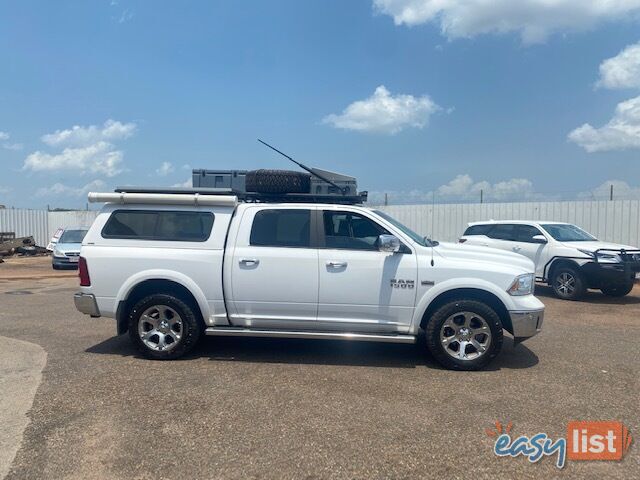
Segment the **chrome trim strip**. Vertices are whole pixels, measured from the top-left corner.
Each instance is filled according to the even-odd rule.
[[[360,341],[373,341],[395,343],[403,343],[412,344],[416,342],[415,335],[379,334],[349,333],[281,330],[273,330],[225,327],[208,327],[205,331],[206,335],[215,336],[240,336],[261,337],[284,338],[325,339]]]

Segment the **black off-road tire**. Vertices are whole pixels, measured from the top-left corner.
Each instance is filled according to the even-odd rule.
[[[194,348],[204,331],[204,326],[193,308],[181,299],[169,294],[152,294],[138,301],[129,312],[128,319],[128,330],[130,338],[133,343],[145,357],[158,360],[167,360],[176,359],[184,355]],[[163,351],[154,350],[146,345],[140,337],[138,328],[142,313],[155,306],[163,306],[168,307],[178,314],[182,322],[181,338],[174,347]]]
[[[262,169],[247,172],[245,179],[245,187],[248,192],[271,194],[300,193],[310,193],[310,175],[302,172],[281,170],[270,170]]]
[[[578,300],[584,296],[587,290],[586,282],[583,276],[579,270],[570,266],[561,266],[554,269],[551,281],[551,285],[557,297],[561,299],[573,301]],[[570,278],[574,280],[566,288],[562,286],[565,285],[567,281],[571,282]]]
[[[630,293],[634,286],[634,281],[629,281],[626,283],[616,284],[601,288],[602,293],[607,296],[614,297],[623,297]]]
[[[501,350],[503,342],[503,329],[501,321],[497,313],[489,305],[477,300],[458,299],[447,303],[435,311],[425,326],[426,342],[428,350],[441,365],[448,369],[473,371],[482,369],[496,357]],[[475,359],[462,359],[454,358],[446,349],[440,337],[441,332],[446,321],[456,314],[464,312],[474,314],[484,320],[490,331],[490,341],[485,351]]]

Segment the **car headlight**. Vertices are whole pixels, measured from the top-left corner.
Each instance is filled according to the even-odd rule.
[[[59,250],[58,249],[54,249],[53,252],[53,256],[56,257],[65,257],[65,254]]]
[[[589,256],[594,259],[601,263],[620,263],[621,259],[620,255],[613,253],[597,252],[597,253],[585,250],[577,249],[582,253]]]
[[[531,274],[527,274],[519,275],[514,281],[507,291],[510,295],[515,296],[521,296],[526,295],[533,294],[535,285],[535,276],[532,272]]]

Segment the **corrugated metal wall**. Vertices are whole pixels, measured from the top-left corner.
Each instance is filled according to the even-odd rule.
[[[49,240],[57,228],[67,226],[90,226],[97,215],[98,211],[84,211],[50,212],[43,210],[11,209],[0,209],[0,231],[5,232],[15,232],[17,237],[26,236],[33,236],[37,244],[41,246],[46,246]]]
[[[574,223],[602,240],[636,246],[640,246],[640,200],[615,200],[609,201],[530,202],[526,203],[447,204],[425,205],[404,205],[379,207],[420,234],[442,241],[457,241],[469,222],[489,220],[537,220],[560,221]]]
[[[563,221],[574,223],[603,240],[636,246],[640,246],[640,200],[616,200],[610,201],[540,202],[518,203],[452,204],[420,205],[405,205],[377,207],[387,212],[420,234],[442,241],[456,241],[463,232],[469,222],[493,219],[497,220],[520,219]],[[46,246],[50,238],[58,227],[69,226],[89,226],[97,215],[97,211],[50,212],[37,210],[7,209],[0,209],[0,231],[13,231],[18,236],[33,235],[38,245]]]

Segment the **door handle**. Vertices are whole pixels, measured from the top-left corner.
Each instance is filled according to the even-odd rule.
[[[259,260],[257,259],[241,259],[240,262],[241,265],[251,266],[253,265],[257,265],[259,264]]]
[[[513,249],[516,253],[517,252],[521,250],[521,247],[519,246],[515,246],[514,245]]]
[[[329,267],[334,268],[342,268],[347,266],[347,262],[345,261],[329,261],[325,264]]]

